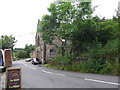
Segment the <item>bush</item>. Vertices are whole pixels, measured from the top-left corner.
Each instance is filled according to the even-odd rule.
[[[59,58],[60,63],[65,64],[71,63],[69,62],[71,61],[69,56],[65,55],[65,56],[60,57],[60,60]]]
[[[55,58],[52,58],[51,62],[50,63],[54,65],[56,64],[59,65],[65,65],[69,64],[71,60],[70,58],[71,57],[66,55],[64,56],[59,56]]]
[[[117,59],[114,61],[116,62],[108,61],[108,59],[104,65],[104,68],[99,72],[102,74],[107,74],[118,75],[119,73],[119,68],[120,64],[119,64]]]
[[[17,54],[17,58],[27,58],[26,51],[22,50],[20,50]]]

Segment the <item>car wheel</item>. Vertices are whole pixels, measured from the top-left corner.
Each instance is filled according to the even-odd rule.
[[[43,63],[41,62],[40,60],[39,64]]]

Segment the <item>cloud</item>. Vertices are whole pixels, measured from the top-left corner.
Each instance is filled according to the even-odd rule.
[[[0,36],[4,34],[9,35],[13,34],[11,35],[15,36],[18,41],[15,47],[21,47],[23,48],[27,43],[30,44],[35,44],[35,34],[25,35],[32,32],[36,32],[37,24],[38,19],[41,19],[42,16],[46,14],[48,14],[47,8],[51,5],[49,4],[55,1],[53,0],[0,0]],[[100,5],[98,6],[100,7],[96,8],[95,14],[101,15],[103,18],[104,16],[108,18],[109,17],[113,17],[111,16],[115,15],[115,10],[117,7],[118,0],[92,0],[94,6],[96,5]],[[21,37],[17,37],[21,35],[23,36]]]

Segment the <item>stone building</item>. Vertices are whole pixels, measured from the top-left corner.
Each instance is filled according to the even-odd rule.
[[[36,37],[35,38],[36,42],[35,40],[36,45],[35,43],[36,47],[36,58],[38,58],[43,62],[41,63],[45,63],[46,59],[45,60],[46,56],[45,58],[46,54],[45,56],[46,52],[46,47],[44,41],[42,40],[41,33],[40,32],[36,32]]]
[[[42,38],[42,33],[38,31],[36,33],[35,39],[35,43],[36,49],[34,53],[33,52],[33,56],[37,58],[43,62],[41,63],[45,63],[49,62],[50,58],[56,57],[56,56],[60,55],[59,52],[64,41],[64,39],[59,39],[58,37],[54,36],[54,41],[53,39],[52,44],[45,44]],[[38,20],[37,31],[40,27],[40,20]],[[70,42],[69,41],[65,42],[68,44],[66,45],[70,45]],[[69,49],[70,51],[69,47],[68,50],[66,48],[67,52],[70,52]]]
[[[36,45],[35,53],[31,53],[35,55],[32,56],[34,56],[40,60],[43,62],[41,63],[47,63],[49,60],[49,58],[55,57],[55,44],[45,44],[42,38],[42,33],[38,32],[36,32],[35,41],[35,47]],[[38,20],[37,31],[40,27],[40,20]],[[58,45],[60,45],[60,41],[59,40],[55,40],[55,43],[56,41]]]
[[[54,37],[56,38],[52,41],[55,43],[51,44],[45,44],[43,40],[42,41],[41,33],[40,32],[36,32],[36,37],[35,38],[36,42],[35,40],[36,44],[36,51],[35,49],[36,54],[36,58],[38,58],[43,62],[41,63],[45,63],[49,62],[49,58],[52,58],[56,56],[57,54],[57,52],[56,52],[58,49],[62,44],[60,40],[57,39],[59,38]]]
[[[36,51],[35,50],[31,52],[30,55],[31,58],[35,58],[36,56]]]

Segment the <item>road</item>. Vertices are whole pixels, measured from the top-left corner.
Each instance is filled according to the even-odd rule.
[[[21,61],[17,61],[13,62],[13,67],[21,67],[22,69],[22,88],[118,88],[119,84],[118,83],[118,78],[117,76],[107,75],[90,74],[86,73],[81,73],[69,71],[65,71],[57,70],[41,66],[37,65],[32,65],[31,62],[25,62],[25,60],[19,60]]]

